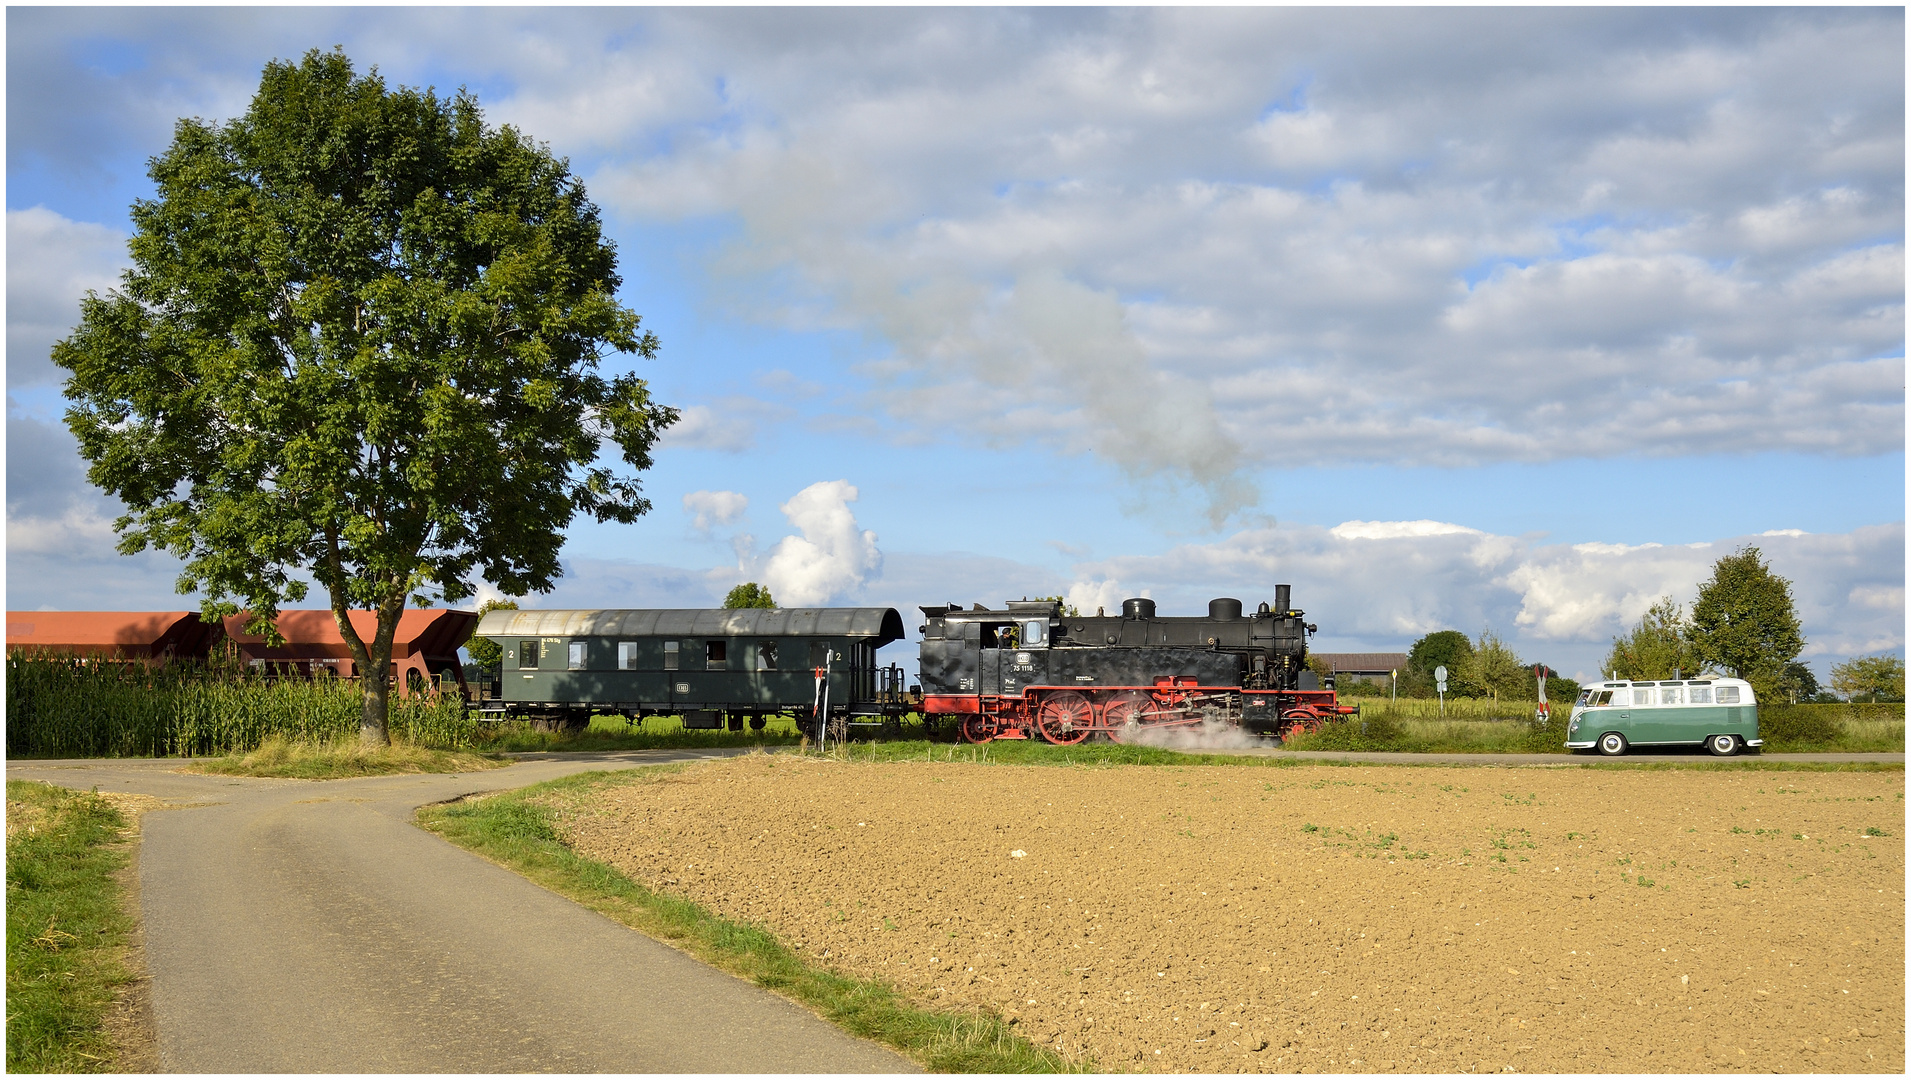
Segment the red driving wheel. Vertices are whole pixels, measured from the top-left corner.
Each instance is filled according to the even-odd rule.
[[[1036,716],[1036,726],[1045,740],[1054,745],[1073,745],[1084,741],[1094,729],[1094,709],[1085,696],[1073,691],[1062,691],[1046,698],[1041,704]]]

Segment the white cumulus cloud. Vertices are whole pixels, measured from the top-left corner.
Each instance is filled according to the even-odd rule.
[[[770,549],[761,566],[761,578],[781,607],[814,607],[851,596],[881,571],[882,559],[875,532],[860,529],[848,504],[857,500],[858,490],[846,480],[817,482],[803,489],[779,508],[801,535],[783,537]]]
[[[700,533],[708,533],[714,526],[729,525],[741,518],[748,506],[748,498],[741,493],[724,490],[701,490],[683,495],[682,503],[685,511],[693,516],[692,527]]]

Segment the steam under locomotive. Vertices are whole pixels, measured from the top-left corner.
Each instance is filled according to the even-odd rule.
[[[1292,604],[1289,585],[1276,585],[1275,600],[1246,615],[1239,599],[1213,599],[1206,617],[1160,617],[1151,599],[1126,599],[1119,615],[1067,616],[1056,601],[1009,601],[1005,610],[924,607],[920,667],[923,713],[960,716],[962,737],[974,742],[1035,736],[1066,746],[1100,735],[1121,743],[1174,729],[1223,724],[1264,736],[1316,729],[1328,716],[1351,714],[1305,665],[1307,635],[1316,630]]]

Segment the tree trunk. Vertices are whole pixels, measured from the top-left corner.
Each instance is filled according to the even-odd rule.
[[[388,651],[384,663],[362,670],[361,685],[363,693],[363,708],[361,720],[361,742],[368,746],[386,746],[390,743],[388,726],[390,687],[388,677],[390,664]]]

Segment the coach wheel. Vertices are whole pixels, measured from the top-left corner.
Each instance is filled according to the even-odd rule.
[[[963,740],[974,744],[987,743],[994,739],[997,729],[997,725],[993,718],[977,714],[964,715],[959,732]]]
[[[1728,734],[1710,736],[1707,740],[1707,748],[1712,755],[1722,757],[1734,756],[1738,751],[1739,744],[1736,736]]]
[[[761,731],[767,726],[767,719],[759,715],[754,715],[749,718],[748,724],[750,728],[755,731]]]
[[[1073,745],[1084,741],[1094,729],[1093,709],[1085,695],[1072,691],[1062,691],[1045,699],[1037,712],[1037,726],[1044,739],[1055,745]]]
[[[1151,697],[1141,692],[1131,691],[1116,696],[1104,707],[1104,722],[1107,735],[1113,742],[1124,743],[1136,741],[1143,728],[1159,722],[1159,708]]]
[[[1626,753],[1628,746],[1626,739],[1621,735],[1615,732],[1607,732],[1600,737],[1597,744],[1598,751],[1604,756],[1621,756]]]

